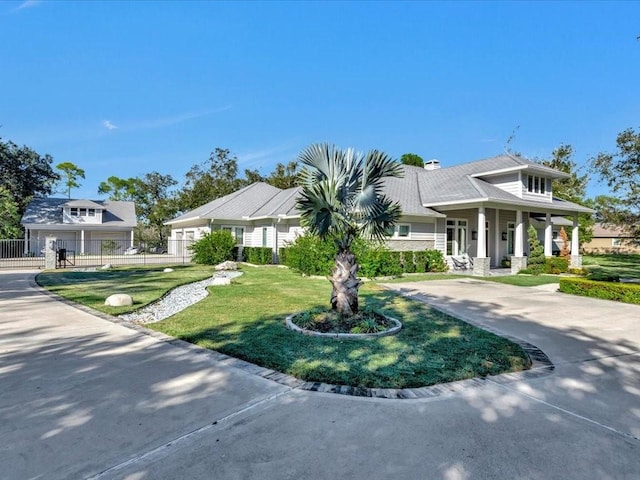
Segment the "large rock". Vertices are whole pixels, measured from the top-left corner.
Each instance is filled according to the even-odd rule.
[[[237,270],[237,263],[232,261],[225,261],[215,266],[214,269],[217,271],[226,271],[233,270],[233,271]]]
[[[168,273],[175,271],[171,268],[165,268],[163,271],[163,272]]]
[[[210,285],[214,286],[225,285],[230,285],[231,283],[231,279],[226,277],[215,277]]]
[[[128,306],[133,305],[133,301],[131,296],[127,294],[113,294],[106,299],[105,304],[107,306],[117,307],[122,306]]]

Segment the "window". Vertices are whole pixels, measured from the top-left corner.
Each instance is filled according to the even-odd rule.
[[[401,237],[409,237],[410,231],[410,225],[399,225],[398,230],[398,236]]]
[[[515,234],[515,222],[507,222],[507,256],[514,256]]]
[[[612,247],[620,247],[621,245],[621,239],[619,238],[612,238]]]
[[[80,208],[79,211],[79,216],[86,217],[87,215],[87,209],[85,208]]]
[[[235,227],[234,233],[236,241],[237,242],[235,243],[240,245],[244,243],[243,241],[244,233],[244,228],[242,227]]]
[[[446,221],[446,255],[453,256],[462,255],[466,253],[467,237],[467,221],[459,219],[451,219]]]
[[[78,216],[78,208],[74,207],[70,208],[70,216]]]
[[[87,211],[89,217],[95,217],[96,213],[96,210],[92,208],[89,208]]]
[[[529,193],[544,194],[546,193],[546,178],[530,175],[528,175],[527,190]]]

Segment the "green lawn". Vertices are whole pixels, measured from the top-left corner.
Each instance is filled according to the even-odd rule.
[[[612,273],[617,274],[621,277],[634,278],[640,278],[640,254],[603,254],[601,255],[583,255],[583,266],[597,266],[607,273]]]
[[[309,308],[328,305],[331,284],[326,280],[303,278],[287,269],[265,268],[245,268],[244,275],[234,280],[231,286],[210,288],[211,293],[207,298],[170,318],[148,326],[154,329],[199,345],[307,380],[356,386],[397,388],[416,387],[528,368],[529,360],[518,345],[431,309],[424,305],[402,297],[371,282],[361,287],[361,304],[378,308],[402,321],[405,326],[398,335],[368,340],[339,340],[301,335],[284,328],[285,315]],[[170,282],[168,275],[148,269],[118,269],[117,271],[88,273],[70,272],[41,274],[38,279],[42,285],[75,301],[106,311],[100,304],[107,294],[119,291],[145,296],[145,301],[138,301],[135,307],[140,307],[152,296],[160,297],[165,290],[157,285],[159,281]],[[206,269],[199,267],[186,267],[183,271],[176,270],[175,274],[190,275],[197,281]],[[176,285],[184,283],[185,277],[175,277]]]
[[[178,286],[208,278],[212,275],[213,270],[211,266],[188,265],[168,265],[175,271],[171,272],[162,272],[167,265],[117,267],[107,270],[99,270],[92,272],[85,272],[69,270],[58,270],[39,274],[36,278],[37,283],[47,289],[70,300],[90,307],[96,310],[113,315],[118,315],[136,310],[162,297],[170,290]],[[129,294],[134,301],[134,305],[129,307],[109,307],[104,305],[106,298],[115,293],[122,293]]]

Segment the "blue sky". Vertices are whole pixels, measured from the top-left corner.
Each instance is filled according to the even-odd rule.
[[[581,165],[600,151],[614,150],[617,132],[640,127],[640,2],[444,2],[124,2],[4,1],[0,5],[0,137],[52,155],[56,163],[69,160],[87,171],[82,187],[71,192],[74,197],[97,198],[97,185],[109,176],[138,176],[155,170],[181,181],[191,165],[205,161],[215,147],[229,148],[238,157],[240,169],[252,168],[268,174],[276,163],[292,160],[311,142],[328,142],[361,150],[377,148],[397,157],[408,151],[452,165],[503,153],[508,136],[520,126],[510,147],[530,157],[545,157],[562,142],[574,145],[576,159]],[[592,181],[589,194],[604,193],[605,188]]]

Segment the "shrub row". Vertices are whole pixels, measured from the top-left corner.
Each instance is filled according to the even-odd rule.
[[[617,301],[634,304],[640,304],[640,285],[623,283],[598,281],[577,277],[568,277],[564,278],[560,278],[560,291],[566,293],[583,296]]]
[[[521,274],[527,274],[538,275],[541,273],[551,274],[555,274],[566,273],[569,269],[569,263],[567,259],[562,257],[546,257],[543,265],[539,265],[529,266],[525,269],[520,270],[518,273]]]
[[[264,265],[273,263],[273,255],[271,247],[244,247],[242,251],[242,256],[241,261],[245,261],[252,264],[259,265]]]
[[[446,272],[448,268],[441,252],[436,250],[415,251],[392,251],[384,245],[358,240],[353,245],[352,249],[360,266],[359,275],[370,278],[385,276],[397,276],[405,273]],[[280,262],[301,273],[308,275],[329,275],[333,267],[336,249],[333,243],[329,240],[321,240],[316,236],[306,235],[297,238],[295,242],[279,251]]]

